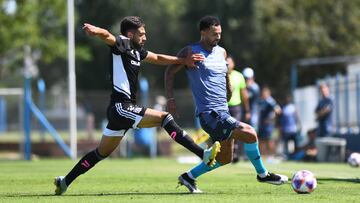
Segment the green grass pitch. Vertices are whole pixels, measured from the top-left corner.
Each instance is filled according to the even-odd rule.
[[[242,162],[238,164],[226,166],[200,177],[198,181],[198,186],[205,193],[190,195],[185,187],[176,188],[178,175],[192,167],[192,164],[179,164],[173,159],[109,159],[100,163],[88,173],[79,177],[63,196],[54,196],[53,178],[58,175],[65,175],[76,162],[69,160],[42,160],[30,162],[22,161],[0,161],[0,202],[124,202],[207,202],[260,202],[264,203],[279,202],[360,202],[360,168],[352,168],[346,164],[325,164],[284,162],[276,165],[266,164],[269,171],[281,173],[291,177],[297,170],[306,169],[311,171],[316,175],[318,182],[318,187],[312,194],[302,195],[296,194],[292,189],[290,184],[278,186],[256,182],[254,170],[249,162]]]

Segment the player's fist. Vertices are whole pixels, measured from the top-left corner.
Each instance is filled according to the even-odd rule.
[[[101,29],[95,26],[87,23],[84,23],[84,25],[82,29],[88,34],[91,35],[96,35],[99,33],[99,29]]]
[[[185,59],[185,63],[188,68],[195,68],[197,67],[195,63],[197,62],[201,62],[205,60],[205,58],[203,54],[196,53],[192,53],[192,54],[187,56]]]

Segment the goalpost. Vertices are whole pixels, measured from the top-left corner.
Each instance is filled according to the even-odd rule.
[[[74,0],[67,0],[68,30],[68,69],[69,107],[69,120],[70,142],[71,150],[63,141],[59,135],[43,114],[32,101],[31,92],[31,78],[36,75],[37,69],[35,61],[36,57],[31,51],[30,47],[26,45],[24,47],[25,56],[24,57],[24,88],[6,89],[1,89],[0,95],[17,95],[19,98],[19,111],[20,109],[19,118],[23,121],[19,121],[19,125],[23,126],[23,130],[25,135],[25,144],[24,149],[25,155],[25,159],[30,160],[31,148],[30,132],[31,128],[30,122],[31,113],[36,117],[43,126],[53,137],[59,146],[64,150],[65,154],[73,159],[77,159],[77,124],[76,107],[77,109],[76,100],[76,87],[75,64],[75,42],[74,19]]]

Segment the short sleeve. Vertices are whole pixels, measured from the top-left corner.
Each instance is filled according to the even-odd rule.
[[[144,60],[148,54],[148,51],[146,49],[142,48],[139,50],[140,58],[140,60]]]
[[[328,104],[329,102],[329,106],[332,110],[333,106],[333,100],[329,98]]]
[[[240,89],[245,89],[246,88],[246,84],[245,79],[241,73],[239,73],[239,79]]]
[[[325,101],[325,104],[323,108],[329,108],[330,110],[330,112],[333,108],[333,103],[331,98],[327,98]]]
[[[274,99],[272,98],[268,101],[269,103],[269,104],[273,110],[274,108],[275,110],[276,106],[278,106],[278,105]]]
[[[120,35],[116,37],[116,41],[114,45],[110,47],[112,48],[111,49],[112,53],[119,55],[120,54],[125,52],[129,46],[130,44],[129,38],[128,38],[124,36]]]

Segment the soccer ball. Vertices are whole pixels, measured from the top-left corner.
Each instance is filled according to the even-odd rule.
[[[307,170],[302,170],[295,173],[292,179],[292,187],[294,190],[296,192],[300,194],[305,194],[313,192],[317,185],[317,181],[313,173]]]
[[[349,156],[348,160],[348,164],[353,167],[359,167],[360,165],[360,154],[358,153],[353,153]]]

